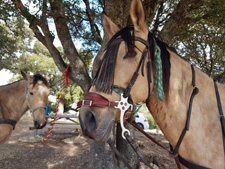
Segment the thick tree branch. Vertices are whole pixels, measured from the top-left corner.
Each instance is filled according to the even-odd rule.
[[[194,20],[190,20],[190,18],[188,18],[188,15],[193,7],[194,6],[198,6],[202,5],[202,0],[181,0],[178,4],[171,16],[167,21],[164,26],[162,30],[159,34],[160,38],[165,42],[169,44],[172,40],[175,35],[177,34],[179,29],[184,26],[188,24]]]
[[[63,7],[57,2],[53,1],[51,4],[53,16],[58,34],[59,37],[64,49],[65,55],[69,60],[71,65],[71,68],[69,74],[70,79],[71,79],[79,85],[80,85],[85,92],[88,88],[90,83],[90,78],[85,68],[83,61],[79,58],[79,54],[75,48],[73,43],[65,20]],[[28,9],[24,6],[20,0],[12,0],[20,11],[23,16],[27,19],[30,24],[30,27],[33,31],[38,40],[43,43],[43,44],[49,51],[55,62],[55,63],[61,72],[62,72],[66,69],[67,65],[63,60],[60,54],[60,53],[57,49],[53,44],[54,37],[51,33],[49,29],[48,24],[46,17],[41,17],[41,19],[38,19],[34,16],[29,13]],[[41,31],[38,29],[41,28]],[[41,32],[42,30],[43,34]]]
[[[61,1],[50,1],[52,16],[54,20],[58,36],[62,44],[64,50],[65,56],[69,59],[72,70],[69,74],[70,78],[80,86],[85,92],[89,88],[90,82],[90,78],[87,71],[84,63],[80,57],[75,47],[73,42],[67,25],[67,21],[65,15],[64,6],[63,6]]]
[[[143,3],[144,9],[145,7],[146,15],[146,21],[148,26],[152,23],[155,15],[157,11],[160,6],[159,4],[163,3],[163,0],[144,0]]]
[[[157,30],[159,26],[164,20],[162,21],[160,21],[160,17],[162,16],[163,12],[164,4],[163,6],[164,2],[162,0],[161,3],[160,3],[158,11],[156,17],[155,22],[153,26],[152,33],[156,33]]]
[[[48,27],[47,21],[45,18],[39,19],[38,19],[34,16],[30,14],[28,10],[23,4],[20,0],[12,0],[12,2],[14,2],[16,6],[24,17],[26,18],[30,25],[30,27],[33,31],[36,37],[49,51],[54,60],[55,63],[59,69],[59,70],[63,72],[65,69],[67,65],[65,63],[62,59],[62,58],[59,52],[53,44],[54,37],[51,34]],[[42,28],[41,29],[44,34],[44,36],[41,32],[38,27]]]
[[[102,40],[100,34],[100,30],[99,30],[97,25],[95,24],[94,19],[92,16],[93,16],[91,9],[90,10],[89,0],[83,0],[84,4],[85,2],[86,8],[86,12],[90,25],[92,34],[97,42],[100,44],[102,43]]]
[[[46,18],[47,14],[47,8],[48,10],[47,4],[47,0],[43,0],[42,9],[42,18]]]

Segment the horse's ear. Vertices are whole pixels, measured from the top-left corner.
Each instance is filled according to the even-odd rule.
[[[112,22],[110,18],[108,18],[104,13],[103,15],[103,26],[105,31],[109,38],[110,38],[116,33],[120,30],[118,26]]]
[[[27,74],[26,74],[22,71],[21,70],[21,74],[25,80],[28,80],[28,78]]]
[[[145,31],[147,29],[148,31],[145,18],[145,13],[141,0],[133,0],[131,3],[130,15],[131,17],[132,23],[134,24],[135,30],[140,30]]]
[[[45,76],[45,78],[47,81],[48,83],[50,79],[50,76]]]

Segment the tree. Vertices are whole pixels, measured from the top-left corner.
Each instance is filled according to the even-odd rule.
[[[14,68],[10,66],[17,60],[17,54],[22,53],[25,51],[29,51],[31,37],[33,37],[33,35],[32,31],[28,28],[27,29],[27,25],[25,22],[23,17],[21,16],[14,16],[12,12],[11,13],[7,10],[4,8],[4,4],[0,1],[0,9],[1,7],[0,16],[0,70],[4,68],[9,70]]]
[[[131,24],[129,16],[130,0],[76,0],[72,1],[66,0],[38,0],[26,1],[16,0],[12,0],[0,4],[13,13],[20,13],[28,22],[31,29],[34,33],[36,37],[48,50],[59,70],[63,72],[69,63],[71,67],[69,74],[69,78],[80,86],[85,92],[89,88],[91,78],[83,59],[74,44],[79,40],[83,47],[90,50],[96,55],[93,68],[98,64],[99,58],[107,42],[107,37],[102,35],[101,12],[105,11],[114,22],[121,27]],[[180,51],[188,55],[192,52],[198,57],[190,59],[200,66],[204,64],[205,60],[218,56],[217,63],[214,62],[215,67],[211,73],[217,73],[221,68],[221,74],[215,75],[224,79],[224,68],[220,67],[224,65],[224,49],[220,50],[220,40],[224,35],[224,3],[219,0],[144,0],[143,4],[147,15],[146,18],[152,32],[162,40],[171,45],[182,47]],[[95,156],[95,152],[103,158],[102,162],[98,162],[97,167],[104,164],[104,157],[97,152],[105,150],[103,146],[92,143],[92,152]],[[64,52],[63,56],[53,43],[58,36]],[[202,44],[204,49],[210,46],[210,49],[213,55],[205,56],[200,51]],[[194,37],[197,37],[203,33],[212,34],[210,38],[194,39]],[[53,24],[56,28],[56,32],[51,28]],[[214,30],[217,30],[219,36],[216,36]],[[126,151],[126,147],[120,146]],[[189,45],[192,41],[192,46]],[[197,43],[200,45],[193,45]],[[99,53],[97,52],[100,47]]]
[[[225,81],[225,58],[224,60],[225,52],[225,41],[223,37],[225,33],[225,29],[219,29],[216,27],[212,27],[208,25],[204,24],[198,24],[193,26],[192,25],[185,28],[181,31],[180,35],[181,36],[176,38],[177,42],[174,44],[180,53],[184,54],[184,58],[186,59],[193,64],[196,65],[203,71],[213,78],[220,81]],[[182,42],[183,38],[184,39],[186,40]]]
[[[29,48],[29,52],[25,52],[20,56],[15,58],[15,62],[10,65],[10,70],[13,74],[18,75],[10,79],[10,83],[18,80],[22,78],[20,72],[21,71],[28,73],[38,74],[42,74],[44,76],[50,76],[51,95],[53,96],[57,96],[57,99],[60,93],[62,77],[62,73],[60,72],[59,71],[54,62],[47,49],[39,41],[35,41],[33,48]],[[71,110],[75,110],[71,107],[71,104],[78,100],[80,100],[83,95],[83,91],[81,89],[76,83],[72,83],[71,79],[68,86],[64,85],[64,89],[62,93],[62,96],[61,101],[64,103],[65,107],[65,111]],[[91,53],[86,50],[80,50],[79,53],[80,55],[84,60],[87,69],[91,69],[91,60],[93,57]],[[54,113],[55,112],[57,104],[58,103],[48,103],[51,105],[51,109]],[[63,49],[62,51],[61,47],[57,47],[63,57]],[[67,62],[65,57],[64,59],[66,63]],[[85,58],[83,57],[86,56]]]

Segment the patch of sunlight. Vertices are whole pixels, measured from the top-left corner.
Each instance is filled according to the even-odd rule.
[[[74,156],[79,153],[78,151],[78,147],[77,147],[73,145],[72,147],[71,145],[71,149],[70,147],[66,152],[66,154],[70,156]]]
[[[27,147],[32,148],[36,147],[32,144],[28,144],[30,145],[27,145]]]
[[[18,142],[15,140],[11,141],[8,141],[8,144],[16,144]]]
[[[60,147],[56,145],[51,144],[51,145],[48,146],[52,148],[55,149],[60,149]]]
[[[63,161],[59,161],[52,164],[51,162],[51,164],[47,164],[47,167],[48,169],[57,168],[57,165],[63,164]]]

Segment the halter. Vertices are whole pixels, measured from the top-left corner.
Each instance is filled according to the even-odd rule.
[[[45,108],[46,110],[46,106],[41,106],[34,108],[31,107],[29,103],[28,92],[28,82],[27,82],[25,87],[25,91],[26,99],[28,106],[29,110],[32,112],[33,116],[33,121],[35,121],[34,116],[34,112],[39,109],[41,108]],[[0,104],[0,111],[2,115],[2,117],[4,118],[0,119],[0,124],[9,124],[13,126],[13,131],[15,128],[15,124],[16,126],[17,121],[9,119],[5,119],[3,110],[2,109]]]
[[[33,119],[34,117],[34,112],[39,109],[41,108],[45,108],[46,110],[47,106],[39,106],[35,108],[32,108],[29,103],[28,90],[28,83],[26,83],[25,91],[26,95],[26,99],[28,106],[29,110],[33,113]]]
[[[124,123],[130,116],[134,107],[138,107],[137,109],[133,111],[133,114],[137,112],[146,101],[152,96],[156,89],[157,87],[157,95],[162,101],[164,98],[164,94],[161,81],[162,81],[162,73],[158,72],[159,75],[155,74],[155,77],[159,77],[159,80],[156,79],[154,83],[154,87],[152,93],[150,90],[150,83],[152,82],[151,77],[151,61],[149,49],[150,45],[149,42],[141,38],[135,36],[134,40],[140,42],[146,46],[146,47],[142,53],[142,55],[138,65],[127,87],[125,88],[114,85],[112,86],[112,90],[114,91],[121,96],[121,97],[120,101],[111,102],[106,98],[99,94],[89,92],[85,93],[84,100],[77,103],[79,104],[76,105],[80,106],[84,105],[92,107],[108,107],[110,106],[115,108],[120,109],[120,123],[122,130],[122,136],[125,140],[125,133],[130,134],[129,130],[128,130],[124,127]],[[140,68],[141,68],[141,73],[143,77],[144,75],[144,70],[145,60],[147,56],[147,65],[148,87],[148,95],[147,99],[138,104],[134,103],[130,94],[130,92],[138,77]],[[155,48],[155,53],[159,58],[159,66],[161,66],[160,49],[157,45],[155,41],[154,40]],[[95,76],[96,77],[97,77],[102,65],[102,61],[101,64]],[[121,38],[116,38],[117,42],[121,42],[124,40]],[[131,101],[131,104],[127,101]],[[95,81],[95,77],[93,81]],[[92,81],[92,85],[94,85],[93,83]]]
[[[31,113],[32,111],[33,118],[33,122],[35,122],[34,112],[39,109],[42,108],[48,109],[47,108],[47,106],[39,106],[35,108],[33,108],[30,106],[28,94],[28,83],[27,81],[25,89],[26,97],[26,102],[27,100],[28,107],[30,111]],[[37,131],[35,128],[35,136],[39,137],[39,134],[38,136]]]

